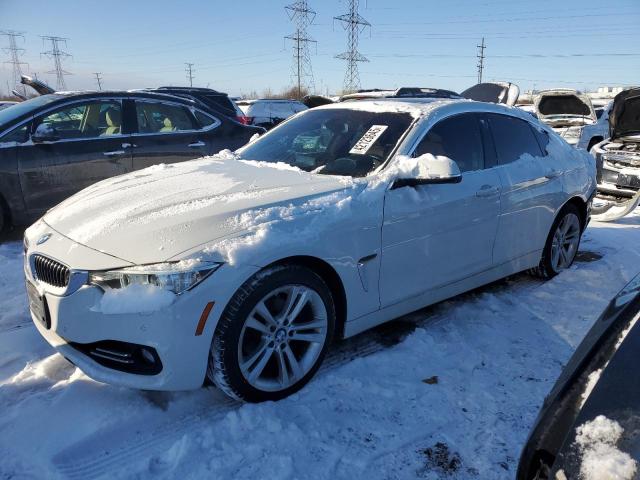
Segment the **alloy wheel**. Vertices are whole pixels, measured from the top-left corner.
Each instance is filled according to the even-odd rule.
[[[562,218],[557,227],[553,237],[551,249],[551,264],[554,270],[558,272],[567,268],[571,265],[577,252],[580,239],[580,222],[577,216],[573,213],[569,213]]]
[[[265,391],[278,391],[286,389],[300,380],[312,369],[321,353],[327,338],[328,328],[328,314],[327,309],[320,295],[313,289],[303,285],[286,285],[270,292],[261,299],[246,318],[240,334],[238,348],[238,360],[241,372],[246,381],[255,388]]]

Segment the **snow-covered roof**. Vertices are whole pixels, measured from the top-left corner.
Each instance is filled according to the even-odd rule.
[[[343,102],[316,107],[316,109],[344,109],[364,111],[379,113],[408,113],[417,118],[425,115],[442,106],[453,103],[466,102],[470,100],[462,99],[432,99],[426,98],[412,99],[380,98],[382,99],[361,100],[354,102]]]

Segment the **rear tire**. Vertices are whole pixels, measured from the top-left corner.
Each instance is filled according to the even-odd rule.
[[[294,265],[284,265],[267,269],[255,275],[242,285],[233,296],[222,315],[215,331],[210,352],[207,375],[223,392],[236,399],[249,402],[257,402],[278,400],[288,396],[302,388],[313,376],[320,366],[333,337],[336,321],[335,306],[329,289],[320,276],[306,267]]]
[[[578,251],[582,232],[582,226],[580,218],[580,213],[577,207],[572,204],[567,204],[560,211],[551,228],[545,245],[539,265],[531,270],[531,273],[543,279],[551,279],[572,265]]]

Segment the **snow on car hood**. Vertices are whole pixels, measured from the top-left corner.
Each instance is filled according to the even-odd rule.
[[[343,189],[348,181],[341,178],[308,173],[284,164],[265,164],[240,160],[229,152],[224,154],[171,165],[158,165],[100,182],[71,197],[49,211],[42,219],[51,227],[76,242],[136,264],[160,262],[205,243],[238,233],[244,226],[231,220],[242,212],[314,197],[321,194]]]
[[[535,100],[535,108],[539,119],[553,127],[558,126],[583,125],[586,123],[594,123],[597,119],[595,111],[589,97],[572,90],[549,90],[541,93]]]

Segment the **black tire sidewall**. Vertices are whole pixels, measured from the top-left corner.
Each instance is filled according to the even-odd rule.
[[[248,402],[257,402],[282,399],[301,389],[313,376],[321,365],[327,350],[332,341],[336,321],[335,306],[329,289],[321,277],[308,268],[294,265],[274,267],[274,268],[258,274],[247,281],[236,293],[223,313],[215,332],[212,348],[223,345],[221,353],[213,351],[211,357],[217,357],[224,365],[224,379],[227,387],[231,389],[234,396]],[[270,292],[283,286],[294,284],[302,285],[311,288],[319,294],[327,310],[327,338],[315,364],[305,376],[293,385],[283,390],[274,392],[262,391],[249,384],[241,372],[238,361],[238,344],[243,325],[256,304]]]

